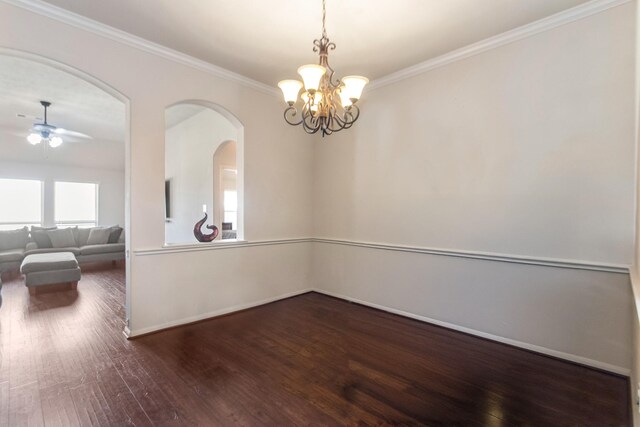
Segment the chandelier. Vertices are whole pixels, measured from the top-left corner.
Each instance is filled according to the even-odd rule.
[[[284,110],[284,118],[287,123],[294,126],[302,125],[303,129],[311,135],[321,130],[322,137],[351,127],[359,117],[360,111],[356,104],[360,97],[364,86],[370,81],[366,78],[361,76],[347,76],[340,79],[335,78],[335,72],[328,63],[328,52],[336,48],[335,43],[331,42],[327,36],[325,25],[326,15],[325,0],[322,0],[322,37],[313,41],[314,46],[313,51],[319,53],[319,64],[310,64],[299,67],[298,71],[304,83],[297,80],[283,80],[278,83],[288,107]],[[295,105],[298,100],[298,96],[303,86],[305,91],[300,94],[301,106],[299,111]]]

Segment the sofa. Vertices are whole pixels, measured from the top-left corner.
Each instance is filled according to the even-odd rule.
[[[110,227],[95,227],[87,228],[69,227],[65,228],[51,227],[47,228],[34,226],[30,229],[26,227],[16,230],[0,231],[0,273],[19,270],[21,263],[26,256],[31,254],[61,252],[72,252],[79,263],[119,261],[125,258],[125,247],[123,229],[117,225]]]

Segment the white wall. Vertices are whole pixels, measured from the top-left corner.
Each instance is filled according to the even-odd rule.
[[[165,224],[165,243],[197,243],[193,233],[194,224],[203,218],[203,205],[207,206],[208,224],[212,224],[214,217],[214,189],[219,188],[219,177],[214,175],[214,153],[223,142],[238,139],[238,131],[224,116],[210,109],[206,109],[169,128],[166,133],[165,146],[166,155],[165,164],[165,178],[171,180],[171,220]],[[180,108],[179,104],[166,111],[171,115],[171,109]],[[209,232],[204,227],[203,232]]]
[[[640,388],[640,278],[639,274],[640,268],[640,178],[639,171],[636,169],[636,214],[635,247],[634,261],[630,275],[634,300],[634,306],[632,323],[633,337],[632,343],[633,347],[632,352],[632,368],[630,378],[630,400],[632,404],[633,426],[640,427],[640,397],[637,392]],[[635,40],[636,55],[635,70],[635,134],[636,148],[640,143],[640,8],[635,0],[635,21],[636,25]],[[640,164],[640,150],[636,150],[636,165]]]
[[[88,73],[126,96],[130,102],[130,210],[128,249],[132,251],[128,264],[130,276],[130,330],[134,333],[159,327],[157,321],[176,322],[216,311],[222,306],[239,306],[304,289],[307,285],[301,274],[285,274],[308,269],[309,258],[304,256],[306,243],[280,245],[272,252],[262,246],[259,252],[252,247],[240,246],[227,249],[175,254],[167,251],[162,255],[142,255],[142,250],[163,248],[164,240],[164,170],[165,107],[181,101],[195,99],[218,103],[236,116],[244,126],[245,238],[252,241],[266,241],[309,236],[311,232],[311,189],[312,141],[297,130],[282,124],[283,105],[279,97],[158,56],[5,3],[0,3],[0,45],[45,56]],[[237,274],[226,280],[220,280],[221,268],[215,268],[230,257],[234,259]],[[262,270],[253,273],[254,266],[268,266]]]
[[[406,80],[363,93],[361,120],[347,132],[326,139],[314,147],[315,236],[323,238],[465,252],[499,253],[511,257],[547,258],[592,264],[630,265],[633,259],[635,194],[634,85],[634,3],[628,3],[600,13],[481,53]],[[433,319],[584,358],[628,372],[630,365],[631,296],[626,275],[540,267],[400,252],[394,253],[363,247],[336,247],[332,244],[315,243],[313,287]]]
[[[331,295],[390,309],[431,322],[620,373],[628,373],[630,361],[631,313],[634,306],[629,291],[629,277],[625,274],[548,267],[368,248],[329,243],[315,243],[313,249],[313,271],[314,286]]]
[[[39,180],[44,182],[43,213],[43,221],[46,226],[55,225],[54,208],[54,183],[58,181],[79,182],[89,182],[98,184],[98,223],[105,226],[114,225],[124,225],[125,204],[124,185],[124,171],[99,169],[95,168],[91,169],[67,166],[10,161],[0,161],[0,178],[27,179]]]
[[[283,125],[279,98],[0,2],[0,44],[58,60],[93,75],[130,99],[130,214],[131,328],[134,334],[302,291],[310,284],[333,293],[536,346],[622,371],[630,369],[630,340],[624,341],[631,324],[631,297],[625,275],[544,267],[399,252],[381,258],[379,249],[322,243],[276,243],[271,241],[313,236],[400,245],[494,252],[533,257],[551,257],[605,264],[630,264],[633,254],[634,193],[633,88],[633,6],[628,4],[440,68],[407,81],[364,93],[361,121],[346,133],[335,135],[317,144],[297,129]],[[164,204],[164,107],[186,99],[201,99],[220,104],[232,112],[245,125],[245,237],[251,241],[265,241],[265,246],[232,246],[227,249],[184,251],[163,250]]]

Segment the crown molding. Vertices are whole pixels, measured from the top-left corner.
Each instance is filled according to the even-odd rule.
[[[112,40],[216,76],[225,80],[232,81],[270,95],[280,95],[276,88],[234,72],[142,38],[40,0],[0,0],[1,1]],[[398,71],[372,81],[367,88],[368,92],[424,73],[429,71],[478,54],[599,13],[630,2],[633,0],[592,0],[586,3],[505,32]]]
[[[279,95],[279,91],[275,88],[237,73],[172,49],[107,25],[40,0],[0,0],[6,3],[57,21],[92,33],[143,51],[213,75],[220,78],[237,83],[270,95]]]
[[[427,72],[484,52],[558,27],[593,15],[630,2],[633,0],[592,0],[585,3],[558,13],[466,46],[382,77],[375,80],[367,87],[367,91],[378,89],[403,80],[408,79]]]

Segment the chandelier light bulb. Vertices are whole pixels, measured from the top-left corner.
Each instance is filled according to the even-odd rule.
[[[282,90],[285,102],[286,102],[290,105],[292,105],[297,101],[298,95],[303,86],[302,82],[295,80],[283,80],[278,83],[278,87]]]
[[[345,96],[349,96],[347,97],[354,102],[360,99],[363,90],[365,86],[370,81],[366,78],[361,76],[347,76],[341,79],[345,86],[341,92],[345,92]]]
[[[52,136],[49,141],[49,145],[51,148],[55,148],[60,146],[63,142],[63,140],[61,137],[57,136]]]
[[[326,68],[322,66],[314,64],[307,64],[309,65],[304,65],[298,68],[298,72],[302,78],[304,82],[305,89],[308,91],[317,91],[319,87],[321,79],[326,72]]]
[[[30,144],[35,145],[36,145],[42,142],[42,138],[40,134],[36,133],[32,133],[28,135],[27,140]]]
[[[322,93],[320,92],[316,92],[313,97],[313,101],[310,106],[311,111],[315,112],[318,111],[318,106],[322,99]],[[301,96],[301,98],[306,107],[309,102],[309,96],[308,92],[303,92]]]
[[[345,109],[353,105],[353,103],[349,97],[349,95],[347,91],[346,91],[343,86],[339,91],[338,93],[340,97],[342,106]]]

